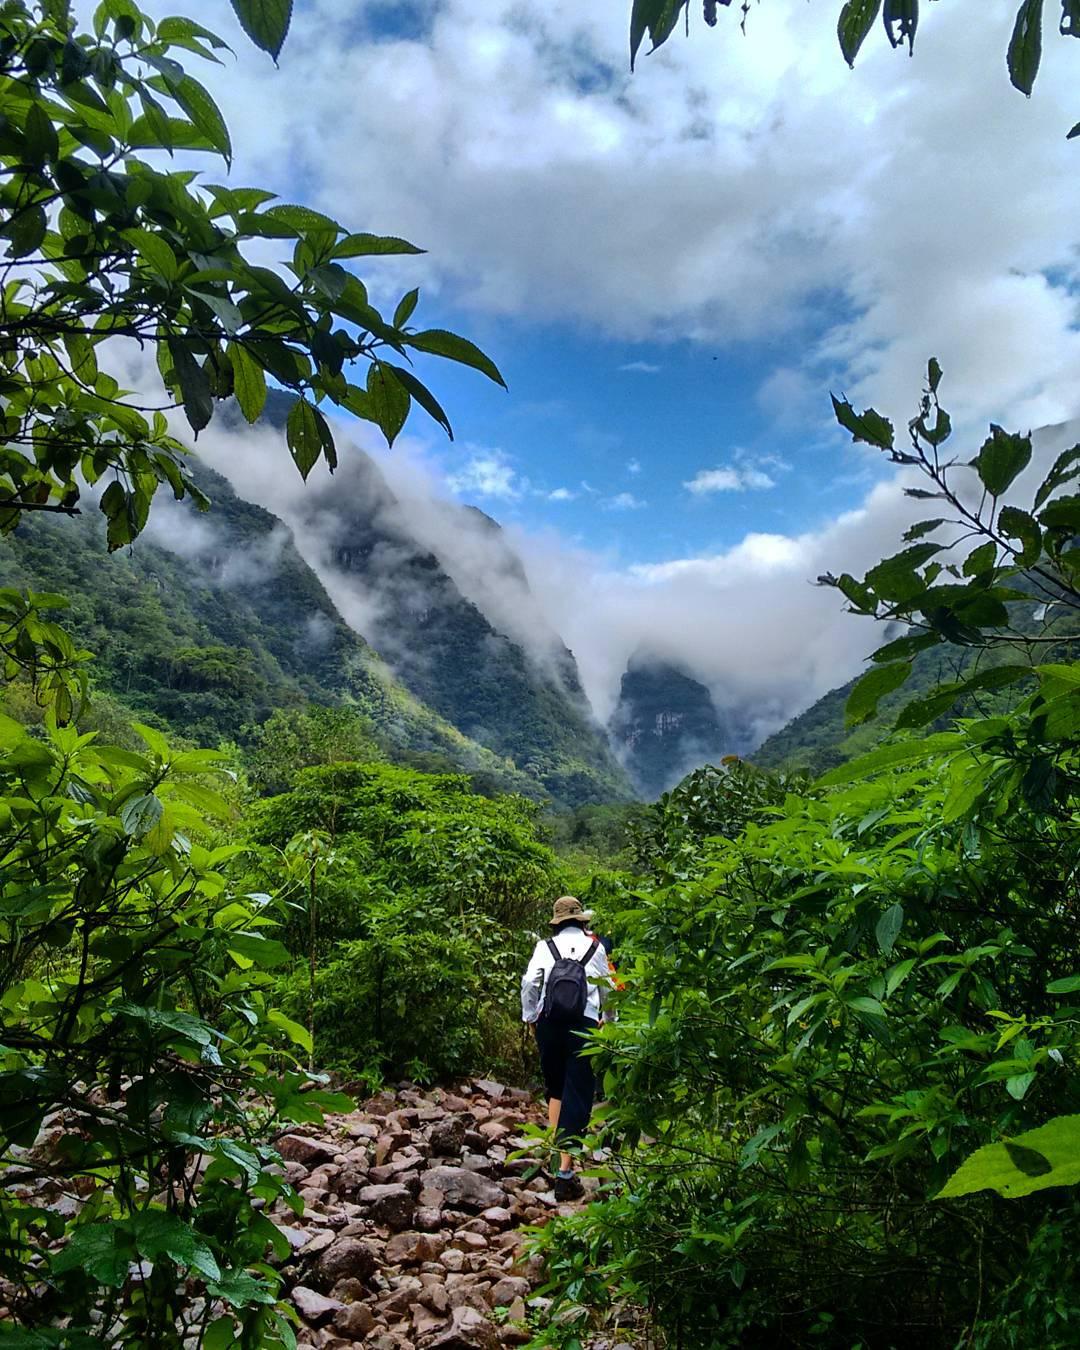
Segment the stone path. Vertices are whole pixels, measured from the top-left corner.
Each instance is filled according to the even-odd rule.
[[[525,1256],[524,1226],[542,1224],[556,1212],[573,1212],[577,1205],[557,1206],[545,1173],[536,1176],[537,1158],[511,1156],[531,1145],[520,1133],[527,1124],[543,1124],[542,1114],[527,1092],[479,1079],[456,1091],[403,1089],[373,1098],[352,1114],[328,1117],[322,1126],[298,1128],[277,1140],[288,1177],[306,1203],[302,1220],[283,1207],[270,1212],[293,1249],[283,1268],[288,1294],[302,1321],[298,1350],[340,1350],[359,1343],[374,1350],[486,1350],[527,1343],[526,1313],[544,1306],[533,1293],[544,1277],[538,1258]]]

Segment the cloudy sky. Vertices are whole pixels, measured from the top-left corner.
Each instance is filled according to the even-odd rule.
[[[835,45],[836,0],[761,0],[741,36],[736,6],[709,32],[695,5],[690,30],[628,72],[626,0],[300,0],[279,69],[244,41],[222,0],[191,0],[183,9],[227,35],[238,55],[203,76],[226,112],[237,153],[231,179],[273,187],[284,200],[307,202],[354,228],[404,234],[429,252],[363,272],[382,298],[421,285],[419,319],[473,336],[502,366],[509,394],[470,373],[427,370],[459,433],[453,447],[415,418],[408,451],[443,492],[477,504],[518,530],[561,585],[580,575],[583,557],[605,584],[655,586],[728,587],[728,609],[755,613],[778,575],[790,590],[809,575],[892,551],[899,525],[888,468],[831,425],[830,388],[907,421],[931,353],[946,367],[944,392],[962,440],[975,448],[988,419],[1023,429],[1062,421],[1080,411],[1080,336],[1075,328],[1080,145],[1064,136],[1080,116],[1075,77],[1080,47],[1050,31],[1034,98],[1012,91],[1003,62],[1017,0],[949,0],[927,7],[913,61],[874,32],[852,73]]]

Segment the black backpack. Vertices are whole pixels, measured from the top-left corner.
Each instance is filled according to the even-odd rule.
[[[559,1022],[575,1021],[582,1017],[586,1009],[589,991],[586,975],[586,969],[600,944],[597,937],[582,958],[563,957],[553,939],[547,939],[547,945],[554,959],[554,966],[548,975],[542,1015],[544,1019]]]

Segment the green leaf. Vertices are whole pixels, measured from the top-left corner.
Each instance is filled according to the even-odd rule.
[[[1043,507],[1039,518],[1043,528],[1060,528],[1070,530],[1080,529],[1080,494],[1067,494],[1053,499]]]
[[[169,339],[167,345],[168,352],[172,360],[174,373],[179,386],[185,413],[189,424],[196,435],[208,425],[213,415],[213,400],[208,377],[203,369],[194,358],[186,344],[176,339]]]
[[[453,441],[453,431],[447,415],[433,395],[420,380],[407,370],[384,360],[380,364],[392,372],[406,391],[445,431],[450,440]]]
[[[256,46],[269,53],[276,62],[287,36],[291,19],[293,5],[292,0],[231,0],[234,11],[244,31]]]
[[[973,464],[983,484],[993,497],[1001,496],[1030,462],[1032,450],[1030,437],[1006,433],[1001,427],[991,424],[991,435],[984,443]]]
[[[817,781],[820,787],[832,787],[859,780],[885,769],[920,760],[930,761],[937,752],[945,752],[959,748],[963,742],[961,736],[954,732],[943,732],[925,738],[905,741],[879,747],[867,754],[829,771]]]
[[[52,1271],[59,1274],[79,1269],[86,1271],[95,1281],[110,1287],[119,1288],[128,1277],[128,1268],[133,1251],[127,1233],[114,1223],[89,1223],[77,1227],[70,1241],[52,1261]]]
[[[1042,47],[1042,13],[1044,0],[1021,0],[1007,54],[1007,64],[1011,82],[1018,90],[1030,96],[1040,66]]]
[[[302,395],[293,406],[288,416],[286,428],[287,443],[293,458],[305,480],[320,456],[324,456],[332,470],[336,465],[333,436],[323,414]]]
[[[938,1194],[935,1199],[954,1198],[990,1188],[1007,1198],[1018,1198],[1052,1186],[1073,1186],[1080,1180],[1080,1115],[1057,1116],[1045,1124],[1002,1142],[983,1146],[965,1160]],[[1040,1160],[1037,1164],[1028,1154],[1037,1154]],[[1017,1158],[1015,1150],[1019,1148],[1026,1151]]]
[[[866,574],[865,581],[881,599],[902,603],[913,599],[926,589],[926,583],[915,571],[941,551],[942,545],[930,543],[920,543],[887,558],[878,564]]]
[[[878,945],[883,954],[889,955],[892,951],[903,924],[904,916],[904,910],[901,904],[897,903],[886,909],[879,919],[875,929],[875,934]]]
[[[1039,508],[1056,489],[1080,475],[1080,443],[1062,452],[1057,458],[1037,492],[1034,499],[1034,508]]]
[[[242,413],[248,423],[255,423],[261,415],[265,406],[267,395],[265,372],[260,364],[242,343],[231,342],[227,350],[233,373],[234,393]]]
[[[885,1017],[886,1013],[882,1004],[876,999],[866,996],[858,996],[845,1000],[845,1004],[854,1011],[877,1017]]]
[[[845,709],[845,721],[848,726],[858,725],[875,714],[880,699],[901,686],[911,676],[911,663],[905,661],[875,667],[865,673],[857,682],[848,698]]]
[[[252,934],[238,933],[228,935],[226,942],[229,953],[242,959],[237,963],[246,969],[254,965],[263,968],[272,968],[289,963],[291,959],[288,949],[277,940]]]
[[[221,113],[211,96],[201,84],[190,76],[184,75],[182,79],[169,85],[174,98],[196,127],[227,162],[231,161],[232,149],[228,129]]]
[[[284,1030],[292,1042],[299,1046],[309,1054],[313,1053],[313,1045],[311,1037],[307,1029],[300,1024],[292,1020],[276,1009],[271,1009],[268,1015],[268,1021]]]
[[[137,839],[144,837],[154,829],[160,820],[164,810],[163,804],[154,794],[143,794],[129,799],[124,805],[120,814],[121,823],[127,835]]]
[[[27,114],[24,130],[26,155],[30,162],[38,166],[44,165],[46,161],[55,160],[59,152],[59,143],[55,126],[40,103],[33,102]]]
[[[1080,991],[1080,975],[1066,977],[1050,982],[1046,987],[1046,992],[1052,994],[1071,994]]]
[[[464,338],[444,330],[432,329],[409,335],[404,339],[406,344],[418,350],[443,357],[478,370],[494,382],[506,389],[506,384],[497,367],[475,344]]]
[[[831,395],[835,415],[838,423],[852,433],[854,441],[862,441],[883,449],[892,449],[894,442],[894,433],[892,424],[873,409],[867,409],[861,414],[857,414],[851,404],[846,400],[837,399],[835,395]]]
[[[1038,523],[1030,514],[1012,506],[1004,506],[999,514],[997,525],[999,533],[1008,539],[1014,539],[1020,541],[1020,548],[1016,554],[1016,562],[1023,567],[1030,566],[1038,560],[1042,546],[1042,534]]]
[[[394,371],[381,362],[374,362],[369,368],[367,378],[367,392],[372,418],[382,430],[390,447],[404,426],[409,410],[410,398]]]
[[[408,321],[415,309],[418,302],[419,294],[418,289],[414,288],[403,296],[395,310],[393,318],[393,327],[400,328]]]
[[[424,250],[401,238],[390,236],[381,236],[368,233],[347,234],[334,248],[332,256],[336,259],[346,259],[363,256],[408,255],[424,254]]]
[[[216,1281],[221,1278],[221,1270],[208,1244],[192,1227],[173,1214],[160,1210],[148,1209],[134,1215],[131,1220],[136,1250],[143,1257],[152,1262],[166,1255],[183,1269],[195,1270],[207,1279]]]
[[[145,229],[134,228],[123,231],[123,236],[134,248],[139,257],[152,269],[167,281],[175,281],[178,275],[179,268],[176,256],[168,242],[162,236]]]
[[[856,57],[865,39],[876,20],[881,7],[881,0],[847,0],[841,11],[838,22],[838,38],[845,61],[853,68]]]
[[[997,561],[997,545],[992,541],[988,541],[973,550],[965,560],[962,571],[965,576],[974,577],[990,572],[995,568]]]

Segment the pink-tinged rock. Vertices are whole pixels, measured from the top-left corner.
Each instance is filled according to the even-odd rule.
[[[345,1306],[341,1303],[305,1286],[299,1285],[292,1290],[291,1301],[303,1319],[313,1326],[320,1326],[331,1319],[333,1315]]]
[[[339,1153],[337,1147],[321,1140],[312,1139],[298,1134],[286,1134],[277,1140],[276,1146],[283,1159],[299,1163],[310,1169],[322,1163],[332,1163]]]
[[[415,1203],[411,1194],[404,1184],[392,1183],[383,1185],[370,1185],[362,1188],[357,1195],[357,1201],[370,1215],[376,1223],[382,1224],[396,1232],[404,1230],[410,1226],[415,1208]]]
[[[490,1143],[497,1143],[510,1136],[514,1132],[504,1124],[496,1120],[488,1120],[478,1125],[478,1133],[485,1137]]]
[[[423,1263],[436,1261],[445,1249],[446,1241],[442,1236],[414,1231],[398,1233],[388,1241],[385,1250],[385,1262],[390,1265],[418,1265]]]
[[[378,1127],[369,1121],[358,1118],[348,1118],[345,1123],[346,1132],[353,1138],[372,1140],[377,1139],[379,1133]]]
[[[375,1251],[369,1244],[355,1237],[338,1236],[320,1255],[316,1268],[320,1281],[329,1287],[347,1278],[367,1282],[379,1266]]]
[[[447,1315],[450,1307],[449,1297],[445,1287],[441,1284],[427,1285],[419,1296],[419,1300],[428,1308],[441,1316]]]
[[[467,1231],[459,1231],[452,1239],[453,1245],[464,1251],[478,1251],[485,1250],[488,1246],[487,1238],[478,1233]]]
[[[459,1272],[463,1269],[465,1262],[464,1252],[457,1248],[448,1248],[439,1258],[439,1262],[448,1272],[455,1273]]]
[[[359,1340],[367,1336],[375,1327],[375,1317],[368,1305],[361,1302],[355,1302],[338,1311],[335,1315],[333,1321],[334,1328],[344,1336]]]
[[[438,1230],[442,1223],[442,1214],[441,1209],[422,1205],[416,1208],[413,1221],[417,1229],[430,1232]]]

